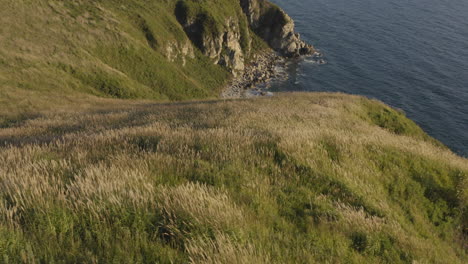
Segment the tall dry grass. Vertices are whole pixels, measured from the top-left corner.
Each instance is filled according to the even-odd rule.
[[[466,261],[466,222],[468,162],[433,140],[393,109],[392,116],[406,125],[395,132],[394,123],[376,122],[375,118],[386,106],[363,98],[338,94],[288,94],[266,99],[155,104],[146,102],[104,103],[94,108],[46,112],[9,121],[0,131],[0,262],[119,263],[430,263],[462,263]]]

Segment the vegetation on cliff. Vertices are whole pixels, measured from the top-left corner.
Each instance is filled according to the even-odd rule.
[[[252,55],[265,46],[263,42],[251,29],[247,17],[238,1],[222,0],[197,1],[193,0],[152,0],[132,1],[110,0],[93,1],[87,0],[65,1],[55,0],[19,1],[0,0],[1,7],[0,16],[1,25],[0,30],[0,103],[32,107],[49,104],[50,100],[88,96],[136,99],[176,100],[217,97],[232,74],[241,71]]]
[[[228,72],[214,63],[197,49],[193,49],[182,27],[177,20],[174,13],[176,1],[122,1],[114,0],[92,1],[83,0],[75,1],[41,0],[32,4],[28,1],[12,1],[2,0],[1,19],[0,71],[1,99],[5,101],[19,101],[27,95],[35,100],[37,94],[48,98],[73,97],[79,94],[123,98],[141,98],[165,100],[212,97],[216,96],[228,77]]]
[[[153,102],[217,97],[222,86],[260,51],[272,48],[289,57],[314,51],[294,34],[294,23],[280,8],[264,0],[127,0],[36,0],[0,0],[0,197],[0,263],[467,263],[468,163],[425,133],[402,113],[373,100],[339,94],[290,94],[247,100],[158,103]]]
[[[5,122],[0,132],[0,262],[17,263],[282,263],[466,263],[466,243],[468,163],[429,137],[402,114],[378,102],[359,97],[337,94],[292,94],[254,100],[210,101],[189,103],[157,104],[149,102],[102,100],[99,107],[48,113]]]

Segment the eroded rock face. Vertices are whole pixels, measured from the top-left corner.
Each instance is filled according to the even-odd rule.
[[[222,37],[223,40],[221,50],[218,50],[219,54],[219,58],[218,63],[225,66],[230,69],[231,69],[234,74],[243,71],[245,67],[244,62],[244,53],[241,46],[240,42],[240,38],[241,38],[236,20],[232,19],[227,20],[228,29],[224,33]]]
[[[242,8],[244,12],[247,17],[249,24],[252,28],[258,28],[261,14],[261,10],[263,10],[266,3],[265,1],[260,1],[244,0],[240,0],[240,3]]]
[[[234,76],[243,71],[245,67],[244,61],[245,56],[241,44],[241,38],[239,20],[241,18],[233,17],[227,17],[223,24],[218,23],[206,13],[202,13],[193,18],[182,15],[189,12],[183,10],[179,10],[178,13],[183,14],[178,16],[179,21],[193,44],[202,51],[204,55],[214,60],[214,63],[222,65],[231,71]]]
[[[239,72],[244,70],[244,53],[241,46],[239,28],[237,20],[233,18],[228,18],[225,23],[225,29],[217,34],[203,34],[202,40],[199,47],[203,52],[204,54],[212,59],[214,59],[215,63],[222,65],[231,70],[231,72],[235,75]]]
[[[224,66],[236,76],[245,70],[245,57],[249,54],[251,39],[249,31],[244,29],[248,27],[267,42],[272,49],[287,57],[294,57],[305,55],[313,54],[314,50],[312,46],[307,44],[301,40],[299,34],[294,32],[295,25],[293,20],[281,9],[275,5],[265,0],[237,0],[246,16],[239,15],[238,13],[228,17],[223,21],[216,19],[209,9],[194,9],[184,1],[179,1],[176,8],[176,16],[193,45],[199,49],[204,55],[210,58],[216,63]],[[176,53],[180,54],[181,48],[177,47],[169,47],[167,52],[171,58],[176,55],[170,55]],[[244,27],[241,35],[241,21]]]
[[[271,46],[275,50],[288,57],[293,57],[312,54],[314,53],[314,48],[310,45],[301,40],[299,34],[295,33],[294,29],[295,27],[294,22],[282,9],[271,3],[265,0],[240,0],[241,6],[248,19],[251,28]]]

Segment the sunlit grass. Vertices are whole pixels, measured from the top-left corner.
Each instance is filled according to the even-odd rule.
[[[95,104],[71,104],[58,112],[36,111],[34,115],[12,112],[0,128],[0,261],[14,263],[52,262],[185,263],[462,263],[466,261],[466,219],[468,161],[457,156],[427,135],[401,114],[380,103],[357,97],[338,94],[291,94],[250,100],[186,102],[167,104],[94,99]]]
[[[79,0],[75,1],[43,0],[32,1],[21,0],[15,1],[1,0],[0,19],[0,101],[12,101],[17,102],[23,98],[35,98],[21,96],[21,94],[33,94],[39,97],[81,97],[85,94],[99,97],[168,100],[215,98],[231,76],[228,71],[203,55],[198,49],[194,48],[175,15],[175,6],[177,1],[160,0],[150,1],[131,1],[109,0],[97,1]],[[232,12],[231,16],[237,16],[241,9],[229,1],[223,0],[232,7],[225,12]],[[189,46],[192,50],[191,54],[182,55],[181,48]],[[37,104],[26,102],[21,102],[24,107]],[[245,20],[244,16],[239,16],[239,20]],[[168,49],[174,50],[170,55]]]

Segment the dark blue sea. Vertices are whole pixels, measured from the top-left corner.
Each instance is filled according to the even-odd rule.
[[[468,157],[468,0],[273,0],[289,14],[296,22],[296,28],[304,40],[312,44],[323,53],[327,64],[319,65],[307,60],[289,66],[291,77],[287,82],[272,86],[272,91],[326,91],[356,94],[378,99],[394,107],[403,109],[408,117],[414,120],[429,134],[442,142],[458,154]]]

